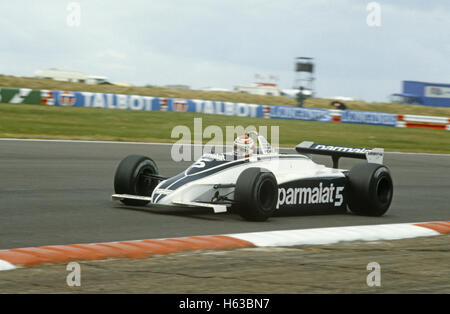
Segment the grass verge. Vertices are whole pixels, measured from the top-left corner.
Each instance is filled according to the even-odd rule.
[[[270,139],[270,126],[278,126],[280,145],[286,147],[292,147],[304,140],[309,140],[320,143],[361,147],[382,147],[389,151],[444,153],[450,153],[450,132],[441,130],[417,129],[407,129],[379,126],[285,120],[245,118],[215,115],[169,112],[154,112],[66,107],[54,107],[31,105],[0,104],[0,137],[13,138],[77,139],[88,140],[155,142],[175,142],[180,138],[171,138],[172,130],[175,126],[184,125],[190,128],[193,138],[194,126],[194,118],[201,117],[203,130],[210,125],[216,125],[220,127],[225,137],[225,126],[241,126],[246,127],[251,125],[256,127],[267,126]],[[204,138],[203,143],[207,143],[210,139]]]

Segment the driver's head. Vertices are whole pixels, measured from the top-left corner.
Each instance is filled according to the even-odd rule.
[[[234,155],[239,158],[247,158],[252,156],[255,150],[255,146],[254,142],[252,138],[246,135],[242,135],[242,136],[237,137],[235,141],[234,142],[234,148],[233,146],[234,151]]]

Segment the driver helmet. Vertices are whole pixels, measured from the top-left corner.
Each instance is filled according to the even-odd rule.
[[[235,157],[242,158],[247,158],[252,156],[255,150],[255,146],[254,142],[252,138],[246,135],[242,135],[242,136],[237,137],[235,141],[234,142],[234,147],[233,145],[234,153]]]

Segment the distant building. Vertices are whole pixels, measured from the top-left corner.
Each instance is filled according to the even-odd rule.
[[[450,84],[431,83],[427,82],[411,81],[402,81],[402,93],[397,93],[391,94],[391,101],[400,103],[409,104],[418,104],[427,106],[442,107],[450,107]]]
[[[87,80],[86,78],[86,83],[89,84],[112,84],[108,81],[107,77],[101,76],[88,76]]]
[[[329,97],[329,98],[337,100],[346,101],[352,101],[356,100],[352,97],[342,96],[335,96],[333,97]]]
[[[116,86],[127,87],[132,87],[133,85],[128,83],[116,82],[111,83]]]
[[[214,87],[206,87],[201,89],[203,91],[220,92],[231,92],[231,90],[230,89]]]
[[[281,96],[296,98],[298,94],[301,91],[298,89],[281,89],[280,92]],[[312,96],[312,94],[311,90],[305,89],[302,91],[303,95],[310,97]]]
[[[189,90],[190,88],[190,86],[189,85],[179,84],[172,84],[168,85],[165,85],[164,88],[174,89],[181,90]]]
[[[59,81],[72,82],[92,84],[109,84],[107,77],[101,76],[89,76],[85,74],[80,72],[60,70],[56,69],[49,69],[45,70],[37,70],[35,73],[36,78],[51,79]]]
[[[81,82],[85,83],[87,79],[86,75],[80,72],[70,71],[66,71],[54,69],[49,69],[45,70],[38,70],[34,73],[37,78],[50,79],[61,81],[74,82]]]
[[[248,93],[257,95],[261,95],[280,96],[281,92],[278,87],[277,84],[273,83],[268,83],[258,82],[252,84],[248,86],[235,86],[233,90],[237,92]]]

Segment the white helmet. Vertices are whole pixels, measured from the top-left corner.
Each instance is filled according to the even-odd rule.
[[[235,141],[234,142],[234,148],[233,146],[235,156],[241,158],[247,158],[252,156],[255,150],[255,146],[254,142],[252,138],[246,135],[242,135],[242,136],[237,137]]]

